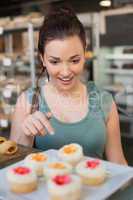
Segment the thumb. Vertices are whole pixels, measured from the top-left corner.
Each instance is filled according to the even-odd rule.
[[[49,119],[52,117],[52,113],[51,112],[47,112],[46,114],[45,112],[45,116]]]

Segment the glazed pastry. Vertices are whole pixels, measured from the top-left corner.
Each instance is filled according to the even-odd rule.
[[[35,171],[38,176],[42,176],[43,174],[43,168],[44,164],[48,161],[48,156],[44,153],[40,153],[41,152],[37,153],[34,153],[30,154],[25,158],[24,162],[26,166],[30,167],[35,170]]]
[[[7,140],[6,141],[0,144],[0,154],[2,154],[11,155],[16,153],[18,149],[17,145],[15,141]]]
[[[80,177],[79,177],[75,175],[58,175],[60,176],[56,176],[51,179],[49,179],[48,184],[48,190],[50,197],[51,200],[79,200],[81,195],[81,181]]]
[[[84,184],[90,185],[94,186],[92,185],[98,185],[104,182],[106,178],[107,173],[105,168],[101,161],[97,159],[90,159],[83,161],[79,163],[76,167],[76,171],[77,173],[81,178]]]
[[[34,171],[30,168],[23,166],[17,166],[19,167],[14,167],[10,168],[7,172],[7,179],[9,183],[11,191],[17,193],[26,193],[31,192],[37,189],[37,177]]]
[[[65,175],[71,173],[72,169],[72,166],[68,163],[63,162],[59,161],[55,161],[57,162],[46,163],[48,164],[44,165],[44,170],[43,168],[44,175],[46,178],[50,178],[55,176],[58,175]]]
[[[61,159],[73,165],[74,166],[80,161],[81,161],[82,158],[83,160],[83,151],[82,146],[78,145],[80,144],[73,143],[71,144],[66,145],[59,149],[58,154]]]
[[[0,144],[1,144],[7,140],[5,137],[1,137],[0,135]]]

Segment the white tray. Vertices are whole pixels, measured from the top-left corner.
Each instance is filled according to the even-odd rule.
[[[113,164],[109,162],[103,161],[109,173],[109,177],[104,184],[101,185],[96,187],[83,186],[83,191],[81,199],[84,200],[102,200],[107,198],[122,187],[124,185],[133,178],[133,167],[127,167],[115,164]],[[17,195],[10,192],[8,184],[6,180],[6,172],[7,170],[10,166],[1,170],[0,171],[0,200],[49,200],[46,184],[43,178],[42,177],[39,181],[39,185],[38,189],[34,192],[28,194],[22,195]],[[51,156],[50,157],[51,161],[54,160],[59,160],[56,150],[49,150],[44,153],[46,153]],[[13,165],[16,166],[24,163],[23,162],[23,161],[20,161]]]

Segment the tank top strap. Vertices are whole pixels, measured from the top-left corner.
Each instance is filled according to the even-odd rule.
[[[104,112],[103,111],[101,105],[101,95],[100,91],[97,87],[93,81],[89,81],[87,85],[88,97],[89,104],[88,102],[89,110],[90,113],[91,111],[91,114],[97,118],[101,117],[105,120]]]

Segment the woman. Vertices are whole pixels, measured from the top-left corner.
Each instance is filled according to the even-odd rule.
[[[81,144],[83,147],[85,154],[90,156],[102,158],[104,151],[106,154],[107,160],[121,164],[126,164],[121,145],[120,136],[119,120],[116,106],[110,94],[97,88],[93,82],[90,82],[86,85],[81,82],[80,77],[83,71],[85,59],[85,51],[86,45],[85,32],[83,26],[71,9],[65,8],[61,8],[49,12],[45,18],[44,22],[40,30],[39,37],[39,42],[38,46],[40,58],[42,63],[42,74],[45,70],[49,76],[49,81],[39,87],[37,82],[36,90],[31,88],[22,94],[18,99],[15,110],[12,123],[11,138],[21,144],[32,146],[34,141],[34,147],[44,150],[54,148],[58,148],[66,144],[74,142]]]

